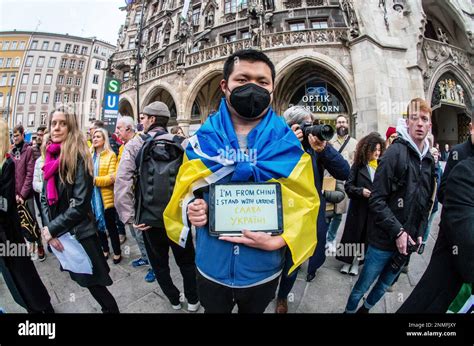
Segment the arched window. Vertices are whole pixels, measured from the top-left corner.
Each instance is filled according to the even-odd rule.
[[[191,113],[191,117],[195,119],[199,119],[201,117],[201,113],[199,105],[197,101],[195,101],[193,105]]]

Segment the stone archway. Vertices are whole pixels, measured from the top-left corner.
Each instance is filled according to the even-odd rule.
[[[121,116],[129,116],[136,120],[139,118],[135,116],[134,108],[128,98],[122,96],[120,99],[119,104],[119,112]]]
[[[190,92],[185,106],[186,116],[190,116],[190,132],[194,132],[207,118],[211,114],[218,110],[219,104],[223,95],[219,84],[223,77],[222,72],[222,68],[220,65],[218,69],[211,68],[204,71],[197,77],[195,79],[197,82],[189,88]]]
[[[341,66],[327,57],[314,55],[316,56],[290,57],[288,60],[277,73],[276,85],[274,93],[274,108],[277,113],[281,114],[292,105],[301,105],[305,106],[312,112],[314,117],[324,122],[335,123],[335,118],[340,114],[346,115],[350,120],[352,131],[354,131],[355,126],[355,122],[352,116],[354,112],[354,97],[353,88],[351,88],[349,73]]]
[[[470,134],[469,127],[472,111],[472,94],[457,73],[448,70],[436,79],[431,93],[432,121],[433,125],[432,130],[436,142],[443,146],[448,143],[451,146],[466,141]]]
[[[142,110],[148,105],[153,102],[158,101],[165,103],[168,107],[170,111],[170,120],[167,126],[173,126],[178,124],[177,119],[178,110],[177,109],[177,105],[173,96],[170,91],[166,88],[160,85],[154,87],[149,89],[146,94],[143,102],[140,109]]]

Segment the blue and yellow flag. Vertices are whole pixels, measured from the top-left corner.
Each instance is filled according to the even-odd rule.
[[[233,182],[244,182],[252,179],[256,182],[277,182],[281,184],[284,228],[282,236],[290,249],[294,265],[290,272],[300,265],[313,254],[316,246],[316,223],[320,202],[315,186],[311,157],[305,152],[293,132],[279,116],[270,109],[260,122],[247,136],[248,152],[244,155],[235,153],[241,153],[238,141],[224,97],[218,112],[210,116],[197,132],[189,141],[170,202],[164,212],[164,219],[166,230],[170,239],[184,247],[190,227],[187,220],[187,206],[194,198],[193,191],[214,183],[231,174]]]

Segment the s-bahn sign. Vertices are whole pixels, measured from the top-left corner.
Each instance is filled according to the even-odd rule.
[[[119,96],[121,84],[119,80],[107,76],[105,84],[105,91],[103,103],[103,120],[108,131],[114,131],[117,119],[119,112]]]

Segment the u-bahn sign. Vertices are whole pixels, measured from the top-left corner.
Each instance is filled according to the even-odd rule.
[[[103,120],[108,131],[112,133],[115,129],[117,119],[119,112],[119,97],[120,89],[121,85],[119,80],[107,76],[105,84],[105,91],[103,103]]]

